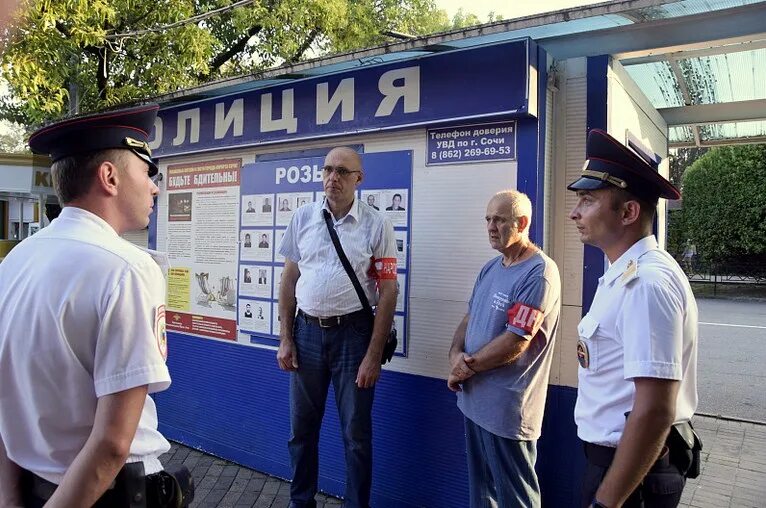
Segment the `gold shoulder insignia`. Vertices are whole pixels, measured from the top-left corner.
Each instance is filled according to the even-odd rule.
[[[637,260],[629,260],[629,262],[625,270],[622,274],[620,280],[623,285],[627,284],[629,282],[638,277],[638,264]]]

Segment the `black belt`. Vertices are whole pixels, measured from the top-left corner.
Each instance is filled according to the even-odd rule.
[[[47,480],[31,472],[27,471],[28,477],[28,487],[32,495],[45,501],[51,498],[58,487],[58,485]],[[161,473],[154,473],[156,474],[146,475],[145,480],[148,487],[154,488],[162,482],[162,477]],[[106,491],[105,496],[111,494],[115,487],[113,483]]]
[[[187,468],[182,466],[169,471],[165,471],[143,476],[134,476],[142,486],[140,490],[146,496],[144,500],[130,492],[125,475],[126,465],[119,473],[117,478],[97,502],[95,506],[100,506],[112,508],[116,506],[144,506],[153,507],[176,506],[188,506],[194,498],[194,483]],[[21,482],[24,498],[32,497],[42,503],[50,499],[59,486],[27,470],[23,470]]]
[[[372,318],[367,311],[363,309],[343,315],[324,318],[317,317],[310,315],[299,309],[297,314],[310,322],[317,324],[322,328],[331,328],[339,326],[350,321],[355,321],[364,318],[370,319]]]
[[[24,470],[22,473],[22,487],[25,499],[30,495],[41,502],[49,500],[53,495],[58,487],[58,485],[38,476],[31,472]],[[112,484],[98,501],[105,501],[110,500],[114,492],[115,483]]]

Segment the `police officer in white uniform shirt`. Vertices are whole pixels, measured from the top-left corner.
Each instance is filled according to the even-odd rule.
[[[54,186],[64,210],[49,226],[19,244],[0,265],[0,354],[0,505],[5,506],[131,506],[184,506],[191,500],[191,485],[184,484],[189,471],[164,472],[158,457],[169,450],[169,442],[158,432],[156,407],[148,394],[166,389],[171,381],[166,365],[165,286],[161,254],[141,250],[120,237],[124,232],[146,228],[158,190],[151,177],[157,173],[147,142],[159,106],[148,105],[64,120],[38,130],[28,141],[33,151],[51,155]]]
[[[675,507],[679,503],[686,478],[697,475],[700,442],[696,441],[690,422],[697,405],[696,372],[697,350],[697,306],[686,276],[675,260],[659,247],[652,231],[658,198],[679,199],[679,192],[659,174],[650,156],[630,150],[605,132],[593,129],[588,133],[587,158],[580,178],[567,188],[578,193],[577,204],[570,214],[583,242],[602,249],[610,264],[599,281],[591,308],[578,325],[578,396],[575,411],[578,434],[584,445],[587,462],[582,494],[582,507]]]

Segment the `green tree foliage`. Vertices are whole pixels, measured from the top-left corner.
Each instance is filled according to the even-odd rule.
[[[159,94],[197,83],[191,75],[205,71],[208,59],[212,56],[213,37],[210,32],[194,24],[184,25],[166,32],[116,40],[107,39],[108,35],[161,25],[189,17],[194,14],[193,2],[169,0],[29,0],[23,7],[24,11],[2,58],[2,73],[9,86],[11,96],[4,101],[2,111],[3,117],[25,124],[34,124],[63,114],[67,108],[70,84],[77,84],[83,111],[121,103],[143,95]]]
[[[25,136],[24,127],[4,121],[0,121],[0,153],[12,153],[16,154],[29,152],[24,138]]]
[[[217,78],[246,73],[327,53],[347,51],[380,44],[392,40],[383,32],[394,31],[416,35],[437,32],[479,23],[475,16],[460,13],[452,20],[430,0],[259,0],[188,24],[182,21],[233,5],[234,0],[26,0],[21,17],[12,31],[5,33],[6,50],[0,61],[2,77],[9,85],[10,95],[0,102],[0,117],[33,126],[67,112],[71,91],[76,89],[79,111],[88,111],[170,92]],[[158,31],[124,36],[119,35],[162,28],[174,23],[178,26]]]
[[[669,157],[669,178],[670,182],[683,192],[683,176],[685,172],[696,160],[709,151],[709,148],[682,148],[674,151]],[[685,247],[688,236],[686,229],[683,212],[681,209],[668,211],[668,229],[666,249],[679,260]]]
[[[683,182],[682,180],[684,172],[700,157],[709,151],[709,148],[681,148],[672,153],[669,158],[669,180],[681,190]]]
[[[683,175],[683,220],[687,234],[697,246],[698,253],[705,262],[722,262],[728,260],[753,261],[766,258],[766,145],[744,145],[712,149],[696,161]]]
[[[685,224],[683,210],[668,210],[667,226],[666,249],[669,253],[677,259],[680,259],[688,237]]]

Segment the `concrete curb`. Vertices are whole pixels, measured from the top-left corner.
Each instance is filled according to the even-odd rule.
[[[728,421],[745,423],[763,426],[766,426],[766,421],[757,420],[718,414],[714,414],[702,412],[696,412],[694,416],[702,416],[722,420]]]

